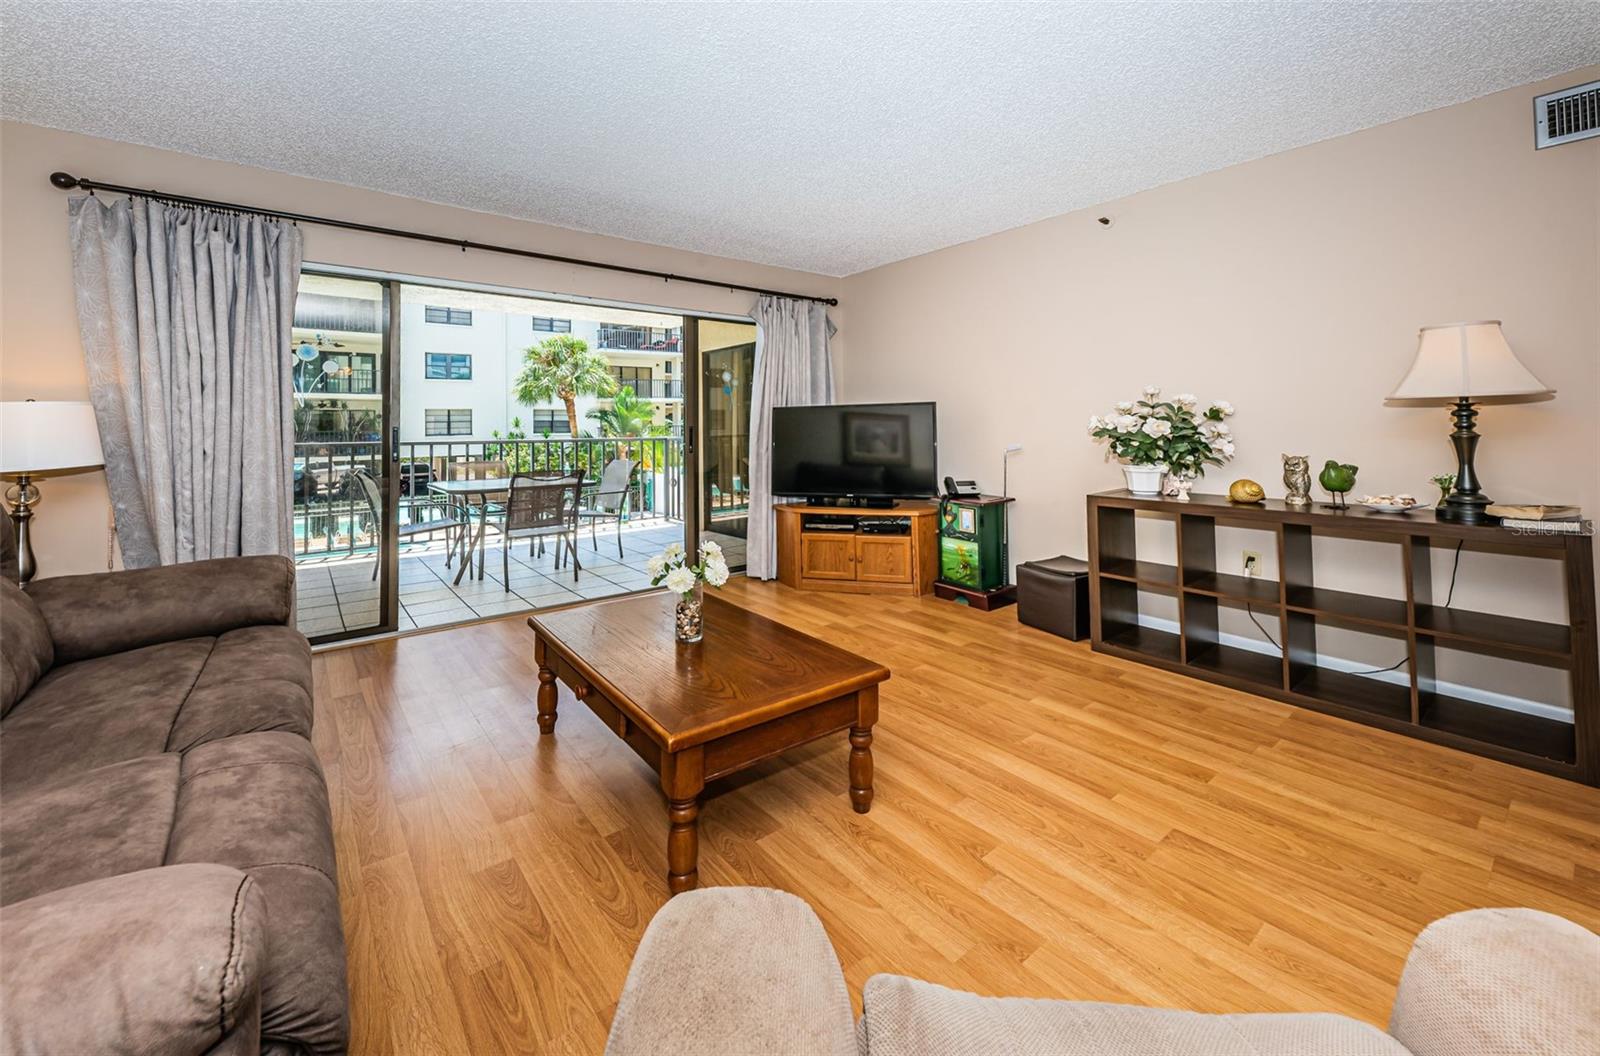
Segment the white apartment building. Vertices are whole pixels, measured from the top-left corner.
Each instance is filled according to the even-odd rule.
[[[559,400],[528,406],[517,401],[513,391],[527,349],[556,334],[571,333],[605,356],[618,383],[655,404],[658,423],[681,420],[682,385],[681,321],[677,317],[494,295],[475,295],[428,287],[407,287],[402,301],[400,327],[401,408],[399,418],[402,442],[489,439],[519,427],[528,437],[570,435],[567,415]],[[599,427],[585,415],[604,400],[581,396],[577,402],[579,432],[598,435]]]

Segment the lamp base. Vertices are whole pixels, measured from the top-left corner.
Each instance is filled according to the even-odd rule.
[[[1493,526],[1499,524],[1499,519],[1487,513],[1485,508],[1493,501],[1483,494],[1465,495],[1453,491],[1446,499],[1444,504],[1436,508],[1436,519],[1455,523]]]
[[[1475,427],[1477,411],[1472,400],[1459,396],[1451,412],[1455,427],[1450,440],[1459,461],[1455,487],[1436,512],[1437,519],[1454,523],[1495,526],[1500,521],[1485,511],[1492,500],[1481,492],[1474,466],[1474,456],[1479,437]]]
[[[5,497],[11,504],[9,515],[14,523],[18,561],[18,576],[20,584],[25,585],[35,576],[37,566],[31,543],[31,522],[33,515],[32,507],[38,502],[39,490],[31,484],[30,474],[17,474],[13,488],[8,488]]]

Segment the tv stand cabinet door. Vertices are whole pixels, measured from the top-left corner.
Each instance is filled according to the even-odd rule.
[[[908,584],[912,579],[911,536],[875,536],[863,535],[856,537],[856,578],[862,582]]]
[[[852,534],[815,534],[801,532],[801,575],[803,579],[843,581],[857,580],[855,538]]]

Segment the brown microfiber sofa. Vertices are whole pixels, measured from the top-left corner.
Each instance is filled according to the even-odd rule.
[[[10,518],[0,517],[0,676],[0,1047],[4,1053],[329,1054],[346,1050],[348,1033],[345,964],[326,783],[311,745],[311,660],[308,642],[292,627],[293,563],[280,557],[249,557],[160,568],[38,580],[19,590]]]
[[[804,901],[788,893],[764,888],[708,888],[676,895],[656,914],[641,940],[614,1015],[605,1056],[725,1056],[738,1052],[792,1056],[1409,1056],[1595,1056],[1600,1053],[1600,937],[1564,918],[1529,909],[1479,909],[1451,914],[1430,924],[1417,936],[1402,973],[1387,1030],[1329,1012],[1212,1014],[1094,1002],[980,996],[897,975],[875,974],[864,983],[861,1019],[852,1022],[852,1006],[843,974],[824,927]]]

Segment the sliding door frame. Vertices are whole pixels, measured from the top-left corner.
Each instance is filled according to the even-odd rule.
[[[750,327],[753,333],[758,325],[754,318],[716,315],[696,317],[684,314],[684,373],[685,447],[694,451],[692,459],[687,454],[684,461],[688,464],[685,509],[685,544],[693,554],[703,533],[713,531],[706,505],[708,486],[708,471],[705,460],[712,452],[707,435],[705,418],[709,412],[708,401],[701,397],[709,391],[703,383],[706,379],[706,362],[700,346],[699,323],[709,321]],[[742,575],[748,563],[748,554],[745,560],[735,568]],[[765,456],[751,448],[748,461]]]
[[[368,281],[382,288],[382,361],[379,386],[382,397],[381,428],[380,487],[384,500],[376,558],[379,562],[379,621],[369,626],[315,637],[317,646],[376,636],[399,634],[399,512],[401,499],[399,423],[404,389],[400,326],[402,285],[415,285],[472,291],[679,316],[682,321],[682,433],[683,543],[690,554],[697,552],[704,513],[703,417],[702,380],[704,365],[699,345],[700,320],[755,325],[751,317],[713,313],[695,313],[687,309],[476,282],[323,263],[304,264],[300,274]]]
[[[700,389],[701,361],[699,346],[699,318],[685,313],[682,317],[681,331],[683,402],[682,429],[684,544],[688,554],[697,555],[701,526],[703,468],[700,453],[701,422]]]
[[[376,529],[379,535],[375,556],[379,564],[379,619],[375,624],[314,637],[311,641],[318,646],[397,632],[399,628],[398,573],[399,474],[398,469],[399,402],[402,373],[399,368],[400,283],[397,279],[350,270],[331,270],[312,265],[302,266],[300,274],[371,282],[382,290],[380,317],[381,343],[378,385],[381,405],[379,437],[380,456],[375,460],[379,471],[379,485],[384,501]]]

